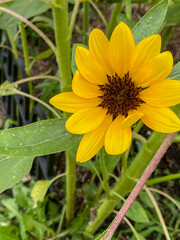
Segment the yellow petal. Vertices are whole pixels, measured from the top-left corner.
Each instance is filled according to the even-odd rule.
[[[99,126],[98,128],[97,128],[93,131],[84,135],[79,145],[79,146],[76,157],[76,161],[79,162],[84,162],[89,160],[90,159],[101,149],[104,144],[104,137],[107,130],[107,129],[112,121],[112,117],[110,115],[106,115],[105,119],[104,120]]]
[[[180,103],[180,81],[176,80],[165,80],[153,85],[140,93],[140,98],[146,102],[147,103],[156,107],[167,107],[175,105],[179,103]]]
[[[144,65],[136,75],[134,81],[138,83],[138,86],[146,87],[163,80],[167,78],[171,72],[173,65],[173,58],[171,53],[167,51],[158,55],[148,64],[146,66]]]
[[[135,46],[134,39],[131,31],[127,25],[125,23],[121,22],[116,27],[113,32],[110,40],[109,53],[109,57],[111,64],[114,69],[115,72],[121,77],[125,76],[124,75],[124,73],[127,73],[129,69],[129,60],[132,50]]]
[[[102,84],[106,82],[107,82],[107,80],[106,71],[101,67],[95,63],[92,58],[90,52],[86,48],[79,46],[78,46],[76,50],[75,56],[75,60],[78,68],[83,77],[89,81],[94,84]]]
[[[91,33],[89,39],[89,48],[92,55],[97,61],[98,63],[99,64],[105,69],[107,74],[110,75],[114,75],[114,72],[111,66],[110,65],[108,52],[109,50],[109,42],[107,38],[104,33],[100,30],[98,29],[94,29]]]
[[[131,54],[129,71],[130,73],[131,78],[132,76],[133,81],[138,80],[137,73],[138,75],[142,68],[143,71],[143,67],[147,64],[152,61],[152,59],[156,57],[160,52],[161,46],[161,39],[160,35],[153,35],[144,39],[140,42],[138,44],[133,50]]]
[[[64,92],[66,93],[61,93],[56,95],[49,100],[50,103],[57,108],[63,111],[73,113],[78,111],[84,108],[96,107],[97,106],[103,101],[98,98],[95,98],[91,99],[83,98],[78,96],[72,92]]]
[[[103,94],[103,92],[99,90],[99,89],[98,85],[93,84],[88,81],[84,78],[83,77],[79,72],[80,71],[76,71],[76,72],[73,78],[72,85],[73,92],[79,96],[85,98],[95,98]]]
[[[105,110],[99,107],[95,107],[97,108],[89,108],[83,109],[73,114],[67,121],[65,125],[67,130],[72,133],[77,134],[82,134],[87,133],[92,131],[100,125],[104,119],[106,115],[107,110]]]
[[[119,116],[114,120],[108,129],[106,134],[105,137],[105,149],[108,154],[117,155],[122,153],[126,151],[129,147],[131,143],[132,137],[131,129],[130,127],[123,129],[120,126],[124,118],[125,117]]]
[[[144,114],[142,112],[135,110],[133,110],[129,112],[127,118],[124,119],[121,124],[121,128],[126,128],[130,127],[141,118]]]
[[[175,132],[179,130],[180,130],[180,120],[174,112],[168,108],[156,108],[151,106],[147,104],[142,104],[140,108],[140,112],[141,110],[144,114],[142,118],[141,118],[145,125],[146,125],[150,128],[158,132],[167,133]]]

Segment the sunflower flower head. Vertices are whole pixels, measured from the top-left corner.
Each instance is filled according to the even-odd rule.
[[[84,134],[77,151],[76,160],[79,162],[84,162],[92,158],[104,145],[107,153],[114,155],[120,154],[126,151],[130,146],[132,139],[132,135],[131,126],[140,119],[150,128],[156,131],[166,133],[174,132],[180,130],[180,121],[176,114],[168,107],[178,104],[180,101],[180,81],[167,79],[173,67],[173,61],[172,54],[167,51],[160,54],[161,44],[161,38],[158,34],[150,36],[144,39],[136,45],[131,31],[125,23],[121,22],[115,28],[109,41],[101,30],[95,28],[91,33],[89,39],[89,50],[79,45],[76,50],[75,59],[78,69],[75,74],[72,83],[72,92],[61,93],[51,98],[49,102],[57,108],[66,112],[73,113],[66,122],[66,129],[70,132],[76,134]]]

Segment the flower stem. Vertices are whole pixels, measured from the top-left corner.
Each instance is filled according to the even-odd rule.
[[[112,33],[112,32],[114,29],[117,23],[116,20],[117,15],[119,14],[122,9],[123,5],[123,1],[121,0],[121,1],[115,4],[114,3],[114,7],[112,12],[111,17],[106,30],[106,34],[108,39],[110,39],[110,37]]]
[[[88,33],[89,29],[89,9],[90,11],[89,7],[89,3],[90,2],[87,1],[83,2],[83,33],[84,31],[83,40],[83,44],[88,45],[88,35],[85,33]]]
[[[104,182],[103,180],[104,189],[106,194],[107,199],[108,197],[109,199],[109,191],[108,176],[108,172],[105,164],[104,153],[104,148],[100,148],[102,149],[99,151],[99,153],[101,168]]]
[[[159,162],[167,150],[171,143],[176,133],[170,133],[166,138],[149,164],[145,170],[143,174],[131,193],[121,209],[120,210],[115,219],[112,225],[105,236],[104,236],[103,240],[107,240],[111,237],[121,221],[136,198],[140,192],[148,178],[149,178]]]
[[[71,89],[71,82],[72,78],[71,71],[71,60],[70,43],[71,39],[69,38],[68,17],[68,1],[66,0],[54,0],[55,6],[51,9],[53,9],[54,15],[55,37],[57,49],[57,53],[56,56],[61,78],[64,80],[61,84],[61,91],[63,92],[70,91]],[[71,158],[70,154],[67,150],[66,153],[66,207],[66,221],[67,225],[69,225],[72,218],[73,218],[74,214],[75,189],[76,174],[76,170],[75,161]]]

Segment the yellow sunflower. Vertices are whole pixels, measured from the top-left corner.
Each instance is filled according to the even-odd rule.
[[[77,151],[76,160],[79,162],[84,162],[92,158],[104,145],[107,153],[114,155],[123,153],[129,148],[132,138],[131,126],[140,119],[150,128],[156,131],[166,133],[174,132],[180,130],[180,121],[176,114],[167,107],[180,103],[180,81],[166,79],[172,70],[173,64],[172,54],[167,51],[160,54],[161,44],[161,38],[158,34],[150,36],[144,39],[135,46],[134,38],[130,29],[125,23],[121,22],[115,28],[109,41],[101,30],[95,28],[91,33],[89,39],[89,50],[78,45],[75,56],[75,59],[78,69],[75,74],[72,83],[72,92],[61,93],[51,98],[50,103],[62,111],[73,113],[66,122],[66,129],[70,132],[76,134],[84,134]]]

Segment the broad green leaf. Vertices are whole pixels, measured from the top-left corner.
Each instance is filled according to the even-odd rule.
[[[0,156],[40,156],[54,153],[63,151],[68,149],[72,147],[78,141],[79,137],[78,135],[73,135],[65,130],[65,123],[66,119],[51,119],[47,120],[39,121],[38,122],[21,127],[19,127],[3,130],[0,131]]]
[[[133,29],[133,33],[135,41],[136,44],[140,42],[143,39],[151,35],[158,33],[162,25],[166,15],[168,7],[168,0],[163,0],[150,9],[140,20],[135,26]]]
[[[173,68],[171,73],[168,77],[168,79],[171,79],[180,80],[180,62],[178,62]]]
[[[48,189],[52,182],[53,181],[45,180],[40,180],[36,182],[32,189],[31,196],[33,200],[33,201],[35,204],[39,201],[43,201]]]
[[[149,221],[149,220],[146,213],[144,209],[139,202],[135,201],[134,201],[132,205],[128,211],[126,215],[129,218],[136,222],[143,223],[148,223]]]
[[[24,17],[28,19],[34,16],[41,14],[49,9],[51,7],[46,3],[45,3],[40,0],[16,0],[3,6],[10,10],[15,12]],[[1,11],[0,18],[0,29],[6,29],[15,25],[19,23],[20,21],[20,20],[9,14]]]
[[[0,160],[0,192],[1,192],[12,186],[18,182],[30,171],[34,157],[18,157],[8,156],[2,157],[1,155]]]

